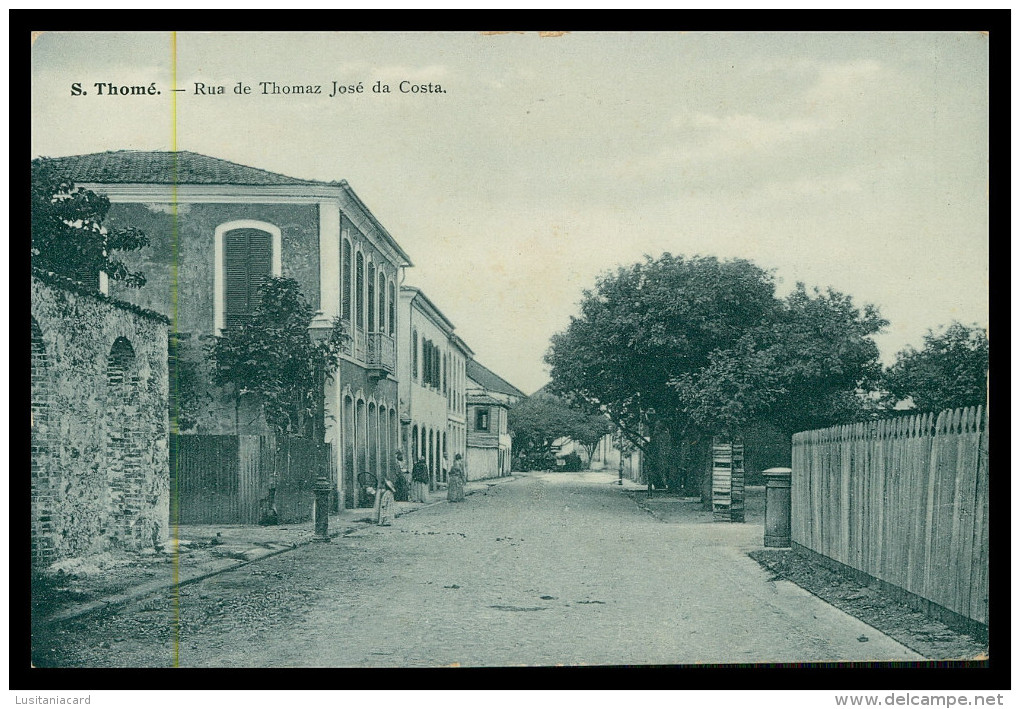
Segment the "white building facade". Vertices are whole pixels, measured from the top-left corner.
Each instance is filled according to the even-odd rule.
[[[508,414],[511,407],[527,395],[476,361],[468,360],[467,367],[467,461],[466,469],[468,480],[474,480],[509,475],[511,471],[512,442],[508,426]]]
[[[401,443],[409,466],[423,456],[429,468],[433,486],[446,480],[454,455],[466,453],[466,363],[473,353],[454,332],[454,325],[419,288],[401,285],[398,341],[399,403],[401,426]]]

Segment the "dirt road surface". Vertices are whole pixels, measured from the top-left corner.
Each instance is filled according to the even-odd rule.
[[[367,527],[330,543],[304,546],[179,589],[58,625],[33,640],[36,665],[91,667],[379,667],[684,664],[713,663],[918,660],[919,655],[785,580],[773,580],[746,552],[762,545],[761,524],[662,523],[601,473],[525,475],[468,497],[463,503],[436,505],[399,518],[389,527]]]

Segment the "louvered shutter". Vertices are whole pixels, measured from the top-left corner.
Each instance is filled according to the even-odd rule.
[[[429,340],[423,338],[422,349],[423,360],[422,365],[422,384],[427,386],[430,382],[430,378],[431,374],[430,369],[430,359]]]
[[[355,285],[356,319],[356,325],[361,329],[364,325],[364,263],[362,254],[358,252],[356,262],[356,281]]]
[[[224,324],[226,328],[236,327],[242,323],[248,311],[248,292],[247,283],[248,279],[247,260],[247,235],[245,230],[236,230],[225,233],[224,238],[224,274],[225,282],[224,305]]]
[[[224,263],[225,275],[224,312],[224,327],[237,327],[247,321],[258,304],[261,286],[272,276],[272,236],[267,232],[254,229],[238,229],[226,233],[224,237]]]
[[[389,288],[389,319],[388,323],[389,329],[389,335],[392,337],[395,333],[396,312],[395,305],[395,291],[393,283],[390,281]]]
[[[342,268],[342,288],[341,286],[342,318],[350,322],[351,314],[351,249],[350,242],[345,239],[343,243]]]
[[[376,307],[375,303],[376,295],[376,271],[375,266],[370,264],[368,268],[368,319],[367,326],[368,332],[374,332],[376,328],[375,326],[376,320]]]
[[[258,307],[261,297],[261,287],[270,279],[272,272],[272,237],[268,232],[253,230],[249,233],[248,272],[249,304],[249,314]]]

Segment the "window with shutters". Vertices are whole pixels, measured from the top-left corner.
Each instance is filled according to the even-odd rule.
[[[482,432],[489,432],[489,408],[476,408],[475,426],[476,430]]]
[[[375,333],[375,265],[370,262],[368,264],[368,333]]]
[[[342,272],[341,295],[341,307],[342,319],[350,322],[351,314],[351,288],[352,284],[351,279],[351,244],[349,240],[344,239],[342,245]]]
[[[223,323],[226,328],[236,327],[247,322],[258,305],[261,287],[272,275],[273,253],[272,235],[268,232],[256,229],[235,229],[225,233],[223,244],[224,274],[224,300]]]
[[[238,220],[218,225],[215,230],[214,305],[214,329],[219,334],[224,328],[235,327],[248,320],[258,304],[261,286],[270,278],[281,276],[281,230],[273,224],[254,220]]]
[[[380,269],[378,276],[378,288],[377,292],[378,304],[378,330],[382,333],[386,333],[386,281],[384,272]]]
[[[415,329],[412,334],[412,349],[411,353],[412,365],[412,378],[417,382],[418,376],[418,335]]]
[[[364,256],[359,252],[356,258],[355,292],[356,312],[356,325],[360,328],[364,328]]]
[[[389,317],[388,322],[389,334],[392,338],[395,334],[396,313],[395,290],[395,286],[392,280],[389,283]]]
[[[431,354],[430,341],[423,338],[422,343],[422,382],[425,387],[429,386],[431,382]]]

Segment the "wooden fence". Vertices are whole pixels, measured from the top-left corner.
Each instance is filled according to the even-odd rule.
[[[988,450],[987,413],[981,406],[797,433],[793,436],[791,541],[858,571],[983,626],[988,626]]]
[[[177,435],[171,442],[171,487],[172,507],[180,524],[258,524],[272,503],[277,508],[280,523],[295,523],[311,520],[313,500],[312,486],[322,470],[336,483],[330,464],[332,458],[328,446],[307,439],[250,435]]]

